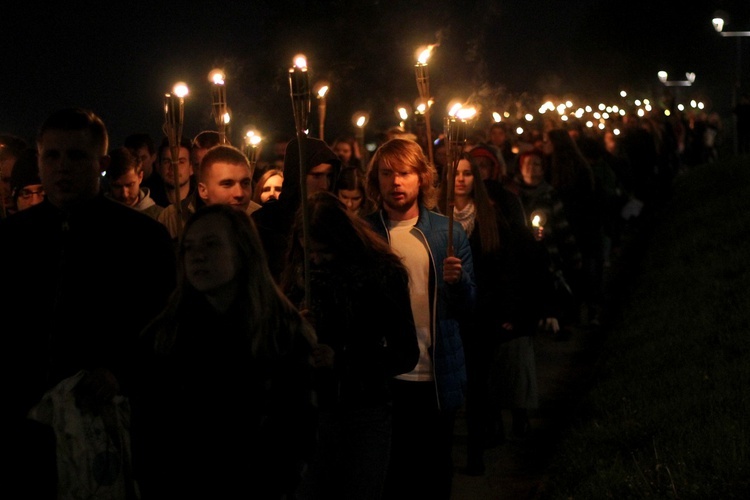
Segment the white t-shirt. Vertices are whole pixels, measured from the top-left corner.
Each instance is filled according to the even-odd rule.
[[[396,378],[409,381],[428,381],[433,380],[433,366],[429,351],[431,344],[429,280],[429,272],[430,262],[428,250],[422,235],[419,231],[413,228],[419,217],[403,221],[388,221],[388,227],[392,249],[402,260],[409,273],[409,283],[412,312],[415,324],[420,352],[419,360],[413,371],[396,376]]]

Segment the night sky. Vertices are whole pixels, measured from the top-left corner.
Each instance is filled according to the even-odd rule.
[[[695,86],[678,90],[682,97],[701,97],[711,109],[727,116],[738,59],[737,39],[719,37],[709,22],[717,8],[732,14],[731,30],[750,30],[750,3],[745,0],[703,1],[690,8],[683,0],[636,0],[628,3],[612,0],[406,1],[372,0],[308,1],[214,1],[163,6],[135,1],[103,7],[106,2],[83,2],[86,6],[42,5],[34,1],[19,3],[14,16],[4,16],[1,33],[3,74],[0,78],[0,132],[12,132],[30,140],[42,120],[55,109],[73,105],[91,108],[106,120],[114,147],[130,132],[147,131],[159,141],[162,137],[163,97],[177,80],[186,82],[191,89],[186,101],[185,135],[190,137],[202,129],[214,129],[208,72],[217,66],[227,73],[227,101],[232,113],[230,139],[237,146],[246,127],[256,127],[264,136],[295,134],[287,74],[295,53],[307,55],[312,83],[321,78],[332,83],[327,103],[326,140],[354,131],[350,118],[357,109],[370,112],[369,133],[397,124],[394,106],[400,102],[413,103],[418,96],[414,72],[418,47],[438,43],[429,62],[434,124],[439,125],[443,111],[451,99],[474,100],[484,104],[482,119],[489,119],[489,106],[549,95],[615,101],[621,87],[635,94],[659,97],[665,90],[656,77],[657,70],[668,70],[671,79],[682,79],[686,71],[696,72]],[[741,39],[744,90],[750,88],[750,38]],[[316,101],[313,97],[312,134],[317,134]]]

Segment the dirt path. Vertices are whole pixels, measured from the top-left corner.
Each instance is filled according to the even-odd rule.
[[[564,341],[555,340],[548,334],[542,334],[535,338],[535,343],[540,404],[540,408],[530,413],[531,432],[528,438],[522,442],[508,441],[485,453],[486,475],[479,477],[469,476],[460,472],[466,463],[466,432],[463,414],[459,415],[455,433],[454,462],[456,466],[452,500],[510,500],[535,498],[543,486],[543,478],[563,430],[567,428],[572,409],[584,394],[590,382],[598,345],[599,329],[575,329],[572,336]],[[510,429],[510,416],[505,414],[505,428]]]

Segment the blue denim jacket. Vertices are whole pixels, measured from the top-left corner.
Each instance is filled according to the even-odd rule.
[[[432,344],[431,353],[439,407],[448,410],[458,409],[464,402],[466,383],[466,374],[464,353],[460,329],[460,321],[472,313],[476,302],[476,290],[471,249],[467,235],[459,223],[453,224],[453,237],[454,255],[462,260],[462,276],[458,283],[449,286],[443,279],[443,260],[447,257],[448,227],[448,218],[420,205],[420,214],[415,226],[423,235],[428,245],[430,261],[430,308]],[[382,209],[365,217],[377,232],[389,240],[389,235],[386,222],[387,215]]]

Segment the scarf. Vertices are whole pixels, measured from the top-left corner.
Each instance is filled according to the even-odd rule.
[[[461,210],[454,206],[454,220],[460,223],[468,236],[470,237],[475,225],[476,209],[473,200],[472,200]]]

